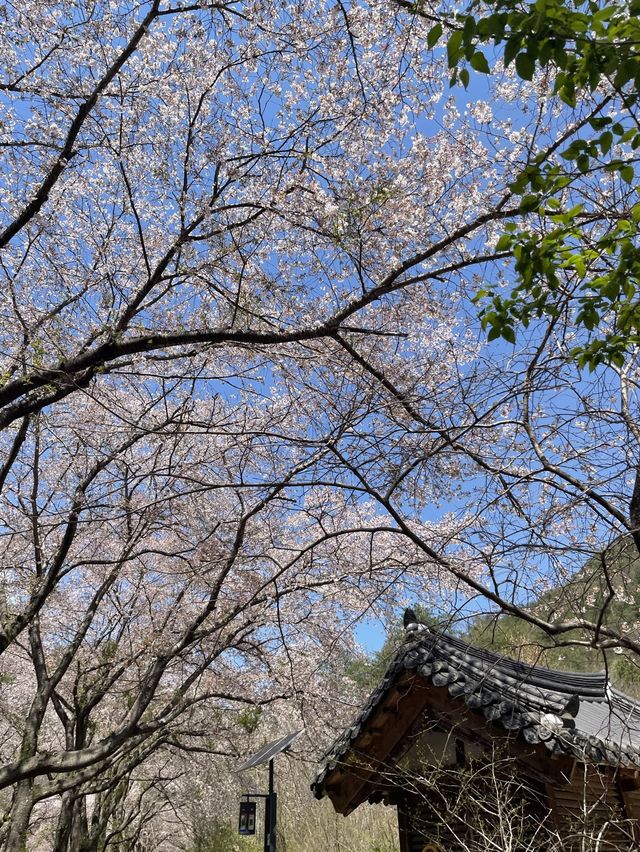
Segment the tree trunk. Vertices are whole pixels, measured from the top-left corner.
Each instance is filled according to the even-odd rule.
[[[33,807],[32,782],[29,778],[18,783],[15,788],[11,809],[11,824],[5,848],[7,852],[26,852],[27,848],[26,844],[28,833],[30,818]]]

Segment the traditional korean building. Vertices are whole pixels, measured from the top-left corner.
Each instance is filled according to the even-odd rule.
[[[625,850],[640,849],[640,704],[612,687],[605,673],[583,674],[562,672],[525,664],[469,644],[409,620],[406,636],[382,680],[353,722],[326,754],[312,788],[317,798],[328,796],[337,812],[346,816],[366,801],[397,806],[401,852],[428,852],[493,849],[568,850]]]

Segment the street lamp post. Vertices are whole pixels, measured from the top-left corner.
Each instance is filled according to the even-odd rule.
[[[264,852],[276,852],[276,833],[277,803],[276,794],[274,790],[274,761],[273,758],[269,761],[269,791],[265,803],[265,820],[264,843]]]
[[[264,831],[264,852],[276,852],[277,795],[274,782],[274,757],[286,751],[304,731],[300,730],[266,745],[258,752],[250,757],[238,767],[238,771],[243,771],[261,765],[268,762],[269,777],[268,782],[268,793],[249,793],[243,794],[247,801],[253,798],[265,798]],[[243,828],[243,804],[241,801],[240,810],[240,824],[239,832],[245,834],[250,833],[255,834],[255,823],[251,832]]]

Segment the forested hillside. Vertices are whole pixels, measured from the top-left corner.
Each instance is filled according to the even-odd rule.
[[[417,604],[415,610],[421,620],[437,629],[459,635],[474,645],[493,650],[526,662],[563,670],[584,672],[607,670],[614,686],[634,696],[640,696],[640,663],[637,658],[619,648],[609,649],[593,648],[593,631],[572,630],[555,639],[534,625],[517,617],[501,614],[485,614],[457,621],[444,614],[439,615]],[[627,538],[615,542],[602,556],[588,559],[584,566],[565,583],[543,593],[528,606],[529,612],[546,621],[560,621],[582,619],[618,629],[625,633],[637,634],[640,624],[640,558],[633,539]],[[375,688],[405,635],[399,620],[388,625],[386,641],[378,653],[360,656],[347,663],[347,673],[363,688]]]
[[[626,538],[617,542],[600,556],[589,559],[584,566],[569,582],[544,593],[531,606],[532,612],[545,620],[560,621],[580,618],[619,629],[624,633],[637,635],[640,617],[640,558],[633,539]],[[613,685],[633,696],[640,696],[640,661],[633,655],[616,648],[609,650],[592,647],[593,631],[574,630],[554,639],[533,625],[508,615],[499,617],[485,616],[475,619],[467,633],[469,641],[479,646],[491,648],[528,662],[571,671],[597,671],[607,669]]]

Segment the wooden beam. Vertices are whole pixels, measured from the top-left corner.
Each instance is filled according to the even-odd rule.
[[[399,805],[397,810],[400,848],[400,852],[411,852],[410,847],[410,840],[409,821],[408,816],[404,808]]]
[[[630,786],[627,779],[622,777],[618,777],[617,782],[617,787],[622,805],[623,816],[630,826],[635,844],[640,847],[640,812],[637,779],[632,779],[637,786]]]
[[[380,731],[368,741],[368,754],[357,754],[359,767],[350,762],[347,767],[343,764],[344,772],[349,773],[351,782],[344,790],[345,795],[340,800],[332,799],[334,806],[339,813],[348,814],[368,797],[372,785],[382,774],[387,766],[388,759],[400,742],[419,714],[423,712],[427,696],[424,687],[424,681],[413,672],[406,671],[401,676],[395,687],[371,720],[373,726]],[[357,738],[350,751],[354,757],[361,748],[360,738]],[[393,786],[388,781],[384,786]]]

